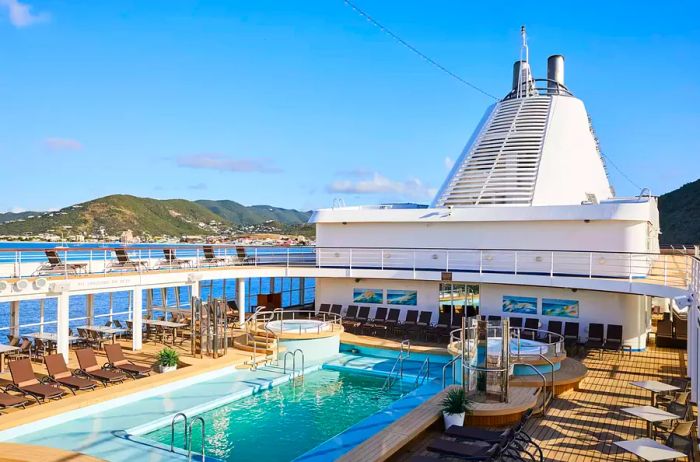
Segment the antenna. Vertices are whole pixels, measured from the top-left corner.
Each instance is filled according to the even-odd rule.
[[[521,61],[528,62],[529,60],[529,52],[527,42],[527,36],[526,29],[525,25],[521,25],[521,36],[522,40],[521,51]],[[523,58],[523,53],[524,55],[524,61]]]

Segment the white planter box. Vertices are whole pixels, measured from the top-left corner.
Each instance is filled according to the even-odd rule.
[[[177,366],[166,366],[158,365],[158,371],[161,373],[173,372],[174,371],[177,369]]]
[[[455,414],[448,414],[443,411],[443,417],[444,421],[445,429],[448,429],[449,427],[454,425],[459,426],[463,426],[465,417],[465,413]]]

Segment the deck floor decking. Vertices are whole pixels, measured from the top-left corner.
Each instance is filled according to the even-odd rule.
[[[597,353],[593,353],[582,359],[588,370],[588,376],[581,382],[579,390],[572,390],[555,399],[548,410],[546,417],[533,417],[527,425],[526,430],[541,446],[546,461],[552,462],[607,461],[636,461],[637,458],[614,445],[614,441],[638,439],[646,436],[646,423],[622,412],[623,407],[646,405],[650,403],[650,393],[628,383],[643,380],[666,380],[676,376],[686,376],[686,351],[682,349],[660,348],[651,346],[644,352],[634,353],[632,359],[607,353],[601,361]],[[442,428],[432,428],[388,460],[395,462],[406,461],[416,454],[428,454],[425,449],[429,441],[442,435]]]

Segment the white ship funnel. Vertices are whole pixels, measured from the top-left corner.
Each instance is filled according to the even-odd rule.
[[[550,94],[558,92],[558,87],[564,85],[564,57],[561,55],[551,55],[547,61],[547,87]]]

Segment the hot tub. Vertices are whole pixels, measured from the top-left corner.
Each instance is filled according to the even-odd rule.
[[[283,321],[277,320],[266,323],[266,328],[276,333],[303,334],[309,334],[325,332],[332,330],[332,327],[330,323],[318,320],[300,320],[285,320]]]

